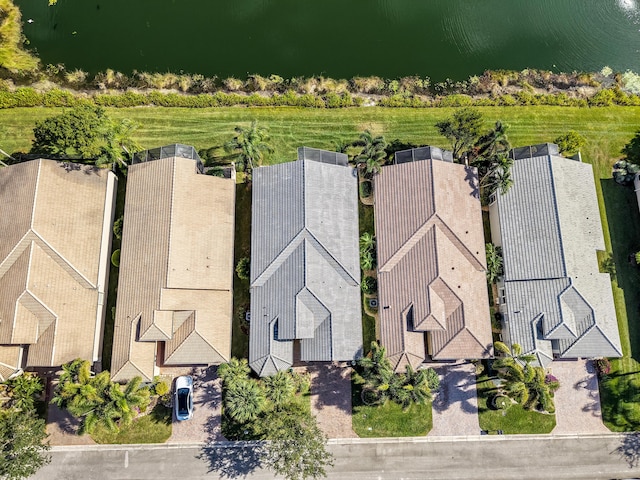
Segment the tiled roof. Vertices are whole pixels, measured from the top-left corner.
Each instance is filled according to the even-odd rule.
[[[307,159],[255,169],[253,174],[251,284],[250,365],[261,375],[267,375],[293,365],[294,340],[299,341],[301,361],[352,360],[361,355],[362,344],[358,239],[357,180],[354,169],[342,164],[341,158],[330,158],[331,162],[318,161],[324,157],[306,149],[298,153]]]
[[[157,361],[169,365],[215,364],[230,358],[231,336],[233,253],[235,183],[231,180],[198,174],[195,160],[173,157],[134,164],[129,169],[120,263],[120,270],[112,362],[113,379],[126,380],[137,374],[150,381],[155,371],[156,341],[165,341],[164,358]]]
[[[47,160],[35,160],[0,169],[0,199],[5,207],[0,218],[0,344],[12,359],[20,345],[28,346],[26,366],[58,366],[79,357],[92,361],[98,360],[104,319],[103,302],[107,280],[113,204],[115,192],[115,177],[111,172],[77,164],[63,163]]]
[[[430,355],[434,360],[474,358],[491,356],[492,344],[485,272],[484,240],[480,204],[477,192],[477,174],[475,169],[439,160],[426,159],[384,167],[375,178],[375,225],[378,254],[378,281],[381,342],[396,369],[403,370],[408,362],[415,368]]]
[[[554,352],[562,358],[617,356],[622,355],[609,275],[600,272],[595,250],[605,250],[592,166],[553,154],[532,157],[522,156],[515,161],[511,171],[514,186],[504,195],[497,194],[497,203],[491,208],[498,211],[499,233],[493,241],[502,245],[504,261],[505,311],[511,343],[519,343],[525,352],[537,354],[540,364],[545,365],[551,361]]]

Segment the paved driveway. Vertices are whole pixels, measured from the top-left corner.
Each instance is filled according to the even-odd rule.
[[[432,410],[433,418],[433,427],[427,436],[449,436],[478,435],[480,431],[478,415],[475,367],[472,363],[443,364],[433,364],[432,366],[440,376],[441,383],[440,388],[433,396]]]
[[[606,433],[610,431],[602,424],[599,392],[597,378],[593,362],[586,360],[556,360],[551,363],[551,373],[560,381],[560,387],[554,395],[556,410],[556,426],[551,433],[555,434]]]
[[[194,378],[194,413],[193,418],[187,421],[177,421],[174,413],[173,420],[172,434],[167,443],[200,443],[224,440],[221,431],[221,382],[217,376],[217,366],[209,367],[180,369],[176,368],[162,368],[162,374],[175,377],[187,374]]]
[[[351,380],[351,368],[344,363],[335,363],[333,364],[321,364],[300,368],[296,367],[296,371],[307,371],[311,376],[311,411],[316,416],[320,429],[330,438],[353,438],[358,437],[352,429]]]

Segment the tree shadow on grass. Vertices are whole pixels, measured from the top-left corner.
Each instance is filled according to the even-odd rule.
[[[628,463],[630,469],[636,468],[638,466],[640,459],[640,433],[636,432],[634,433],[625,434],[619,447],[614,451],[617,453]]]
[[[246,477],[256,470],[261,468],[264,451],[264,446],[262,442],[230,442],[228,443],[211,444],[203,447],[201,453],[196,457],[207,462],[208,462],[208,473],[215,473],[221,478],[231,478]]]

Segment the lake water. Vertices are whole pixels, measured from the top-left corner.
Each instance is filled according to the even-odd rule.
[[[44,63],[63,63],[69,68],[80,68],[92,73],[109,68],[122,72],[147,71],[200,73],[209,75],[245,77],[247,73],[278,74],[284,77],[322,75],[338,78],[347,78],[358,75],[377,75],[390,78],[416,74],[439,81],[445,78],[463,79],[488,69],[510,69],[539,68],[557,71],[595,71],[607,65],[616,70],[640,70],[640,0],[224,0],[58,0],[57,6],[49,7],[46,0],[16,0],[23,13],[24,32]]]

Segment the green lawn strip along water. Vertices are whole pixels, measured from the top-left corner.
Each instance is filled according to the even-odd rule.
[[[235,226],[234,264],[233,285],[233,313],[232,336],[232,356],[239,358],[248,358],[249,338],[246,322],[244,318],[245,313],[250,307],[249,279],[241,280],[235,272],[235,267],[240,259],[244,257],[250,257],[251,235],[251,206],[252,192],[249,184],[239,182],[236,186]]]
[[[171,436],[172,430],[172,410],[158,403],[149,414],[134,420],[130,425],[122,427],[118,433],[109,432],[106,428],[98,425],[91,436],[96,443],[103,444],[130,444],[153,443],[164,443]]]
[[[505,410],[501,410],[493,409],[489,404],[491,398],[496,392],[496,387],[487,375],[482,375],[477,377],[477,390],[479,425],[481,430],[485,430],[490,434],[496,434],[498,430],[502,430],[506,434],[541,434],[550,433],[556,425],[555,415],[545,414],[527,410],[517,404],[513,404]]]
[[[361,385],[354,382],[352,377],[352,426],[356,434],[360,437],[394,437],[425,436],[432,428],[432,407],[431,402],[421,405],[412,405],[406,410],[396,403],[389,401],[379,406],[367,406],[363,404],[361,397]]]

